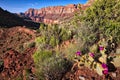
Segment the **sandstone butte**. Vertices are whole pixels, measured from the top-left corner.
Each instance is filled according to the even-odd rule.
[[[62,6],[52,6],[39,9],[35,9],[31,8],[26,11],[26,12],[21,15],[23,15],[32,19],[32,21],[38,22],[42,22],[48,24],[52,24],[50,23],[54,24],[52,23],[56,24],[60,23],[60,19],[68,18],[74,15],[74,12],[79,11],[79,5],[73,4],[68,4],[70,5]],[[90,0],[85,4],[81,4],[81,8],[84,10],[92,4],[94,0]]]

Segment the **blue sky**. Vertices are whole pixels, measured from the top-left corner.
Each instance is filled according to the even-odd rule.
[[[69,4],[76,4],[80,3],[83,4],[87,2],[87,0],[0,0],[0,7],[1,7],[5,10],[7,10],[13,13],[15,13],[24,12],[30,8],[32,8],[39,9],[43,7],[51,6],[64,5],[62,6]]]

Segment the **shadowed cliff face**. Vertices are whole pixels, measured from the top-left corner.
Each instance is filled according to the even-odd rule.
[[[26,20],[25,21],[25,17],[24,19],[15,14],[9,12],[5,10],[3,10],[0,6],[0,27],[6,28],[4,27],[9,28],[16,26],[25,26],[32,29],[38,29],[39,27],[39,23],[34,22]]]

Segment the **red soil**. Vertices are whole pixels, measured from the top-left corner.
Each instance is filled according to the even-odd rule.
[[[4,63],[3,69],[1,73],[0,74],[0,80],[13,80],[17,78],[17,77],[21,75],[24,77],[21,77],[25,80],[26,80],[25,76],[26,72],[25,71],[26,69],[30,71],[30,74],[33,74],[35,71],[35,67],[34,62],[32,58],[32,54],[34,53],[35,49],[36,48],[30,48],[32,49],[28,49],[23,53],[18,53],[18,52],[14,50],[10,50],[4,54],[2,58]]]

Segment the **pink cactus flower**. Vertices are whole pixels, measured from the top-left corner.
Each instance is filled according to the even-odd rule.
[[[108,69],[106,69],[102,71],[104,75],[107,75],[108,73]]]
[[[78,51],[77,50],[76,55],[80,56],[82,54],[80,53],[82,52]]]
[[[99,48],[100,51],[104,50],[104,48],[105,47],[101,46]]]
[[[103,63],[102,62],[102,67],[105,69],[102,71],[104,75],[107,75],[108,73],[108,68],[107,64]]]
[[[102,62],[102,66],[105,70],[105,68],[108,68],[107,64],[103,63]]]
[[[90,53],[88,54],[92,57],[94,57],[94,53]]]

